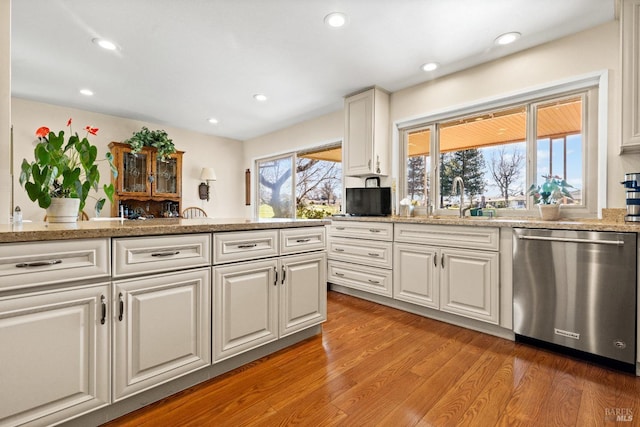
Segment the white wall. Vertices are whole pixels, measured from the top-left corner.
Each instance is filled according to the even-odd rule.
[[[84,135],[83,129],[87,125],[99,128],[98,135],[89,137],[90,141],[98,147],[99,158],[103,158],[111,141],[124,141],[143,126],[153,129],[165,129],[178,150],[185,151],[183,159],[183,207],[194,206],[202,207],[212,217],[234,217],[243,216],[244,194],[243,190],[244,172],[242,161],[242,143],[235,140],[201,134],[177,128],[132,120],[80,110],[40,103],[12,97],[11,104],[14,132],[14,164],[16,175],[14,184],[15,204],[21,207],[25,219],[42,220],[45,212],[29,200],[24,189],[17,183],[22,158],[33,161],[33,149],[36,143],[35,130],[41,126],[47,126],[53,131],[66,130],[65,126],[69,118],[73,118],[72,129],[80,135]],[[211,183],[211,201],[201,201],[198,197],[199,178],[202,167],[213,167],[217,175],[217,181]],[[108,183],[111,176],[105,161],[100,165],[101,184]],[[94,200],[88,199],[86,211],[90,216],[95,216],[93,210]],[[102,216],[109,216],[110,206],[106,206]]]
[[[10,133],[11,120],[10,97],[10,92],[11,84],[10,75],[11,65],[10,61],[11,11],[11,2],[8,0],[1,0],[0,3],[0,153],[4,153],[0,158],[0,224],[7,224],[9,221],[9,216],[11,208],[10,197],[11,178],[10,171]]]

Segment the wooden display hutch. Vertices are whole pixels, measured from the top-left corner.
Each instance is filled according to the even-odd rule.
[[[126,217],[142,216],[159,218],[164,217],[177,217],[182,210],[181,202],[182,184],[182,159],[184,152],[178,151],[167,160],[161,160],[157,158],[157,150],[152,147],[144,147],[136,154],[131,153],[131,148],[129,144],[116,142],[110,142],[109,147],[114,158],[113,162],[118,171],[118,176],[111,179],[115,189],[111,211],[111,216],[120,216],[121,205]]]

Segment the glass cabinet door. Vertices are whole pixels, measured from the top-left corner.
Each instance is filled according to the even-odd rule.
[[[179,194],[178,181],[178,159],[173,157],[165,160],[156,159],[155,187],[154,194],[174,195],[174,196]]]
[[[122,158],[123,164],[121,169],[122,177],[122,191],[129,193],[150,193],[149,180],[148,162],[147,160],[148,154],[140,152],[136,154],[133,154],[129,152],[123,152],[123,156]]]

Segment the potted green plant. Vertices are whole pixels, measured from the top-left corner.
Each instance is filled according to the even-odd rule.
[[[131,151],[133,154],[137,153],[145,146],[154,147],[157,151],[157,159],[164,160],[168,159],[170,155],[176,152],[176,148],[172,141],[164,130],[150,130],[146,127],[142,127],[141,131],[134,132],[132,136],[124,142],[129,144],[131,147]]]
[[[71,131],[71,118],[67,123],[71,135],[66,142],[63,130],[57,134],[46,127],[40,127],[36,132],[39,141],[34,150],[35,161],[30,162],[23,158],[19,181],[26,191],[30,200],[37,201],[40,207],[47,210],[47,217],[50,222],[75,222],[79,213],[85,206],[87,198],[91,190],[97,191],[99,187],[100,175],[97,162],[97,148],[88,141],[88,134],[96,135],[99,129],[88,126],[84,127],[87,133],[82,139]],[[113,202],[114,188],[112,184],[102,186],[108,199]],[[117,177],[117,170],[113,164],[113,156],[108,152],[105,159],[108,163],[113,174]],[[106,199],[102,198],[97,200],[95,207],[97,215],[104,205]],[[69,205],[70,212],[58,215],[59,204]]]
[[[542,220],[555,220],[559,218],[560,214],[560,201],[573,201],[573,197],[569,190],[575,188],[569,184],[565,180],[558,176],[544,175],[545,181],[542,185],[533,184],[528,191],[528,195],[533,197],[534,203],[538,205]]]

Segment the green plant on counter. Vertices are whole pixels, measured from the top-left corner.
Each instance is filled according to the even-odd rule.
[[[171,154],[175,153],[176,149],[173,142],[169,137],[165,130],[150,130],[146,127],[142,127],[141,131],[134,132],[132,136],[124,142],[129,144],[134,154],[139,152],[144,146],[153,147],[157,149],[157,158],[161,160],[165,160],[169,158]]]
[[[72,119],[68,119],[67,126],[70,130],[71,136],[66,144],[64,130],[58,133],[52,132],[46,127],[40,127],[36,132],[39,141],[34,150],[35,161],[30,162],[23,158],[19,182],[26,190],[30,200],[37,201],[40,207],[44,209],[50,207],[52,198],[75,198],[80,199],[79,211],[82,211],[91,190],[98,191],[100,176],[97,163],[97,147],[88,142],[87,135],[97,135],[98,128],[84,127],[87,132],[85,137],[81,138],[71,131],[71,125]],[[108,199],[113,202],[114,186],[110,184],[102,186]],[[107,153],[105,157],[114,176],[117,177],[117,170],[113,164],[113,157],[111,153]],[[95,206],[96,212],[100,212],[106,200],[102,198],[97,201]]]
[[[574,187],[567,183],[565,180],[558,176],[544,175],[545,181],[541,186],[534,184],[528,189],[528,195],[534,197],[534,204],[557,204],[561,200],[566,200],[573,201],[573,197],[568,189],[574,189]]]

